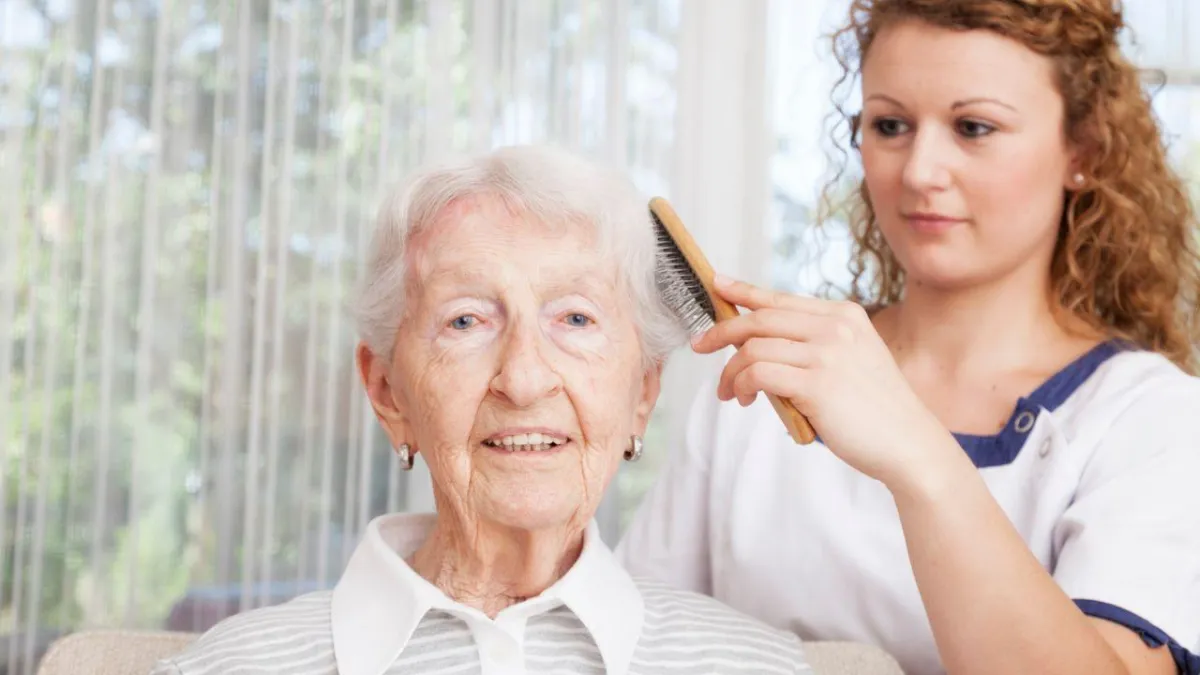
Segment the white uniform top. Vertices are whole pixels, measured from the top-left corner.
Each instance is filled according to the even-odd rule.
[[[853,470],[820,444],[796,446],[763,395],[747,408],[717,400],[714,384],[701,390],[692,408],[687,432],[616,551],[632,573],[654,576],[683,588],[700,591],[808,640],[850,640],[876,644],[892,653],[910,675],[944,673],[912,572],[894,500],[882,484]],[[1200,414],[1200,383],[1161,356],[1105,343],[1078,359],[1019,402],[1004,430],[995,436],[956,436],[979,468],[990,490],[1035,555],[1083,612],[1129,626],[1152,646],[1168,644],[1182,674],[1200,675]]]

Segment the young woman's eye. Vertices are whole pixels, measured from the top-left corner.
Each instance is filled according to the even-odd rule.
[[[582,313],[574,312],[566,315],[564,319],[568,325],[577,328],[586,328],[595,322],[590,317]]]
[[[457,331],[462,331],[467,330],[474,326],[478,323],[478,318],[472,315],[462,315],[457,317],[456,317],[449,322],[451,328]]]
[[[909,128],[907,124],[899,119],[891,117],[882,117],[877,119],[872,122],[872,126],[876,132],[885,137],[892,137],[900,135],[907,132]]]
[[[968,138],[980,138],[989,135],[995,131],[995,127],[989,124],[973,120],[960,120],[958,123],[958,130],[961,135]]]

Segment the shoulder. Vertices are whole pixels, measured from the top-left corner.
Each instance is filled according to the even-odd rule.
[[[249,673],[283,672],[318,673],[335,672],[325,667],[333,665],[332,638],[329,615],[331,591],[321,591],[304,595],[279,605],[245,612],[226,619],[214,626],[183,652],[171,659],[174,671],[183,675],[208,675],[236,670]],[[302,654],[302,670],[288,669],[286,664]]]
[[[1069,443],[1082,471],[1080,487],[1109,485],[1114,478],[1128,484],[1143,482],[1152,490],[1174,483],[1180,473],[1194,475],[1200,471],[1200,379],[1187,373],[1161,355],[1142,351],[1128,351],[1113,356],[1093,376],[1053,417]]]
[[[1065,418],[1082,434],[1089,432],[1100,438],[1125,428],[1136,427],[1147,440],[1185,432],[1190,441],[1196,441],[1195,435],[1200,432],[1200,379],[1189,374],[1160,354],[1144,351],[1126,351],[1113,356],[1097,371],[1091,381],[1079,391],[1079,396],[1065,406]]]
[[[1200,385],[1200,379],[1188,373],[1164,356],[1156,352],[1132,349],[1116,353],[1098,372],[1098,390],[1105,392],[1111,392],[1146,386],[1153,389],[1163,386],[1189,388],[1195,391]]]
[[[669,654],[692,660],[694,668],[701,669],[713,663],[735,662],[748,671],[780,673],[809,673],[801,642],[796,635],[770,626],[739,612],[707,595],[677,589],[652,579],[633,577],[645,603],[645,623],[641,644],[650,651],[648,657],[653,658],[662,654]]]

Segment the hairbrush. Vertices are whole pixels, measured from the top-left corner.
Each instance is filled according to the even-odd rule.
[[[656,282],[662,299],[691,335],[701,334],[717,323],[739,315],[739,309],[712,291],[712,283],[715,272],[669,203],[661,197],[650,199],[649,208],[656,232]],[[811,443],[815,438],[815,431],[805,416],[796,409],[792,403],[768,392],[768,398],[793,440],[801,445]]]

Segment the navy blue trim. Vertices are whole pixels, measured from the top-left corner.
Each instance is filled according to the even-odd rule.
[[[1141,617],[1122,608],[1099,601],[1080,599],[1076,599],[1075,603],[1084,614],[1116,623],[1136,632],[1146,645],[1153,648],[1167,646],[1176,664],[1178,675],[1200,675],[1200,656],[1191,653],[1160,629]]]
[[[1014,410],[1002,431],[995,435],[954,434],[960,445],[979,469],[1006,465],[1015,460],[1042,410],[1052,412],[1065,402],[1099,367],[1114,355],[1132,347],[1126,343],[1110,339],[1097,345],[1052,376],[1028,396],[1019,398]]]

